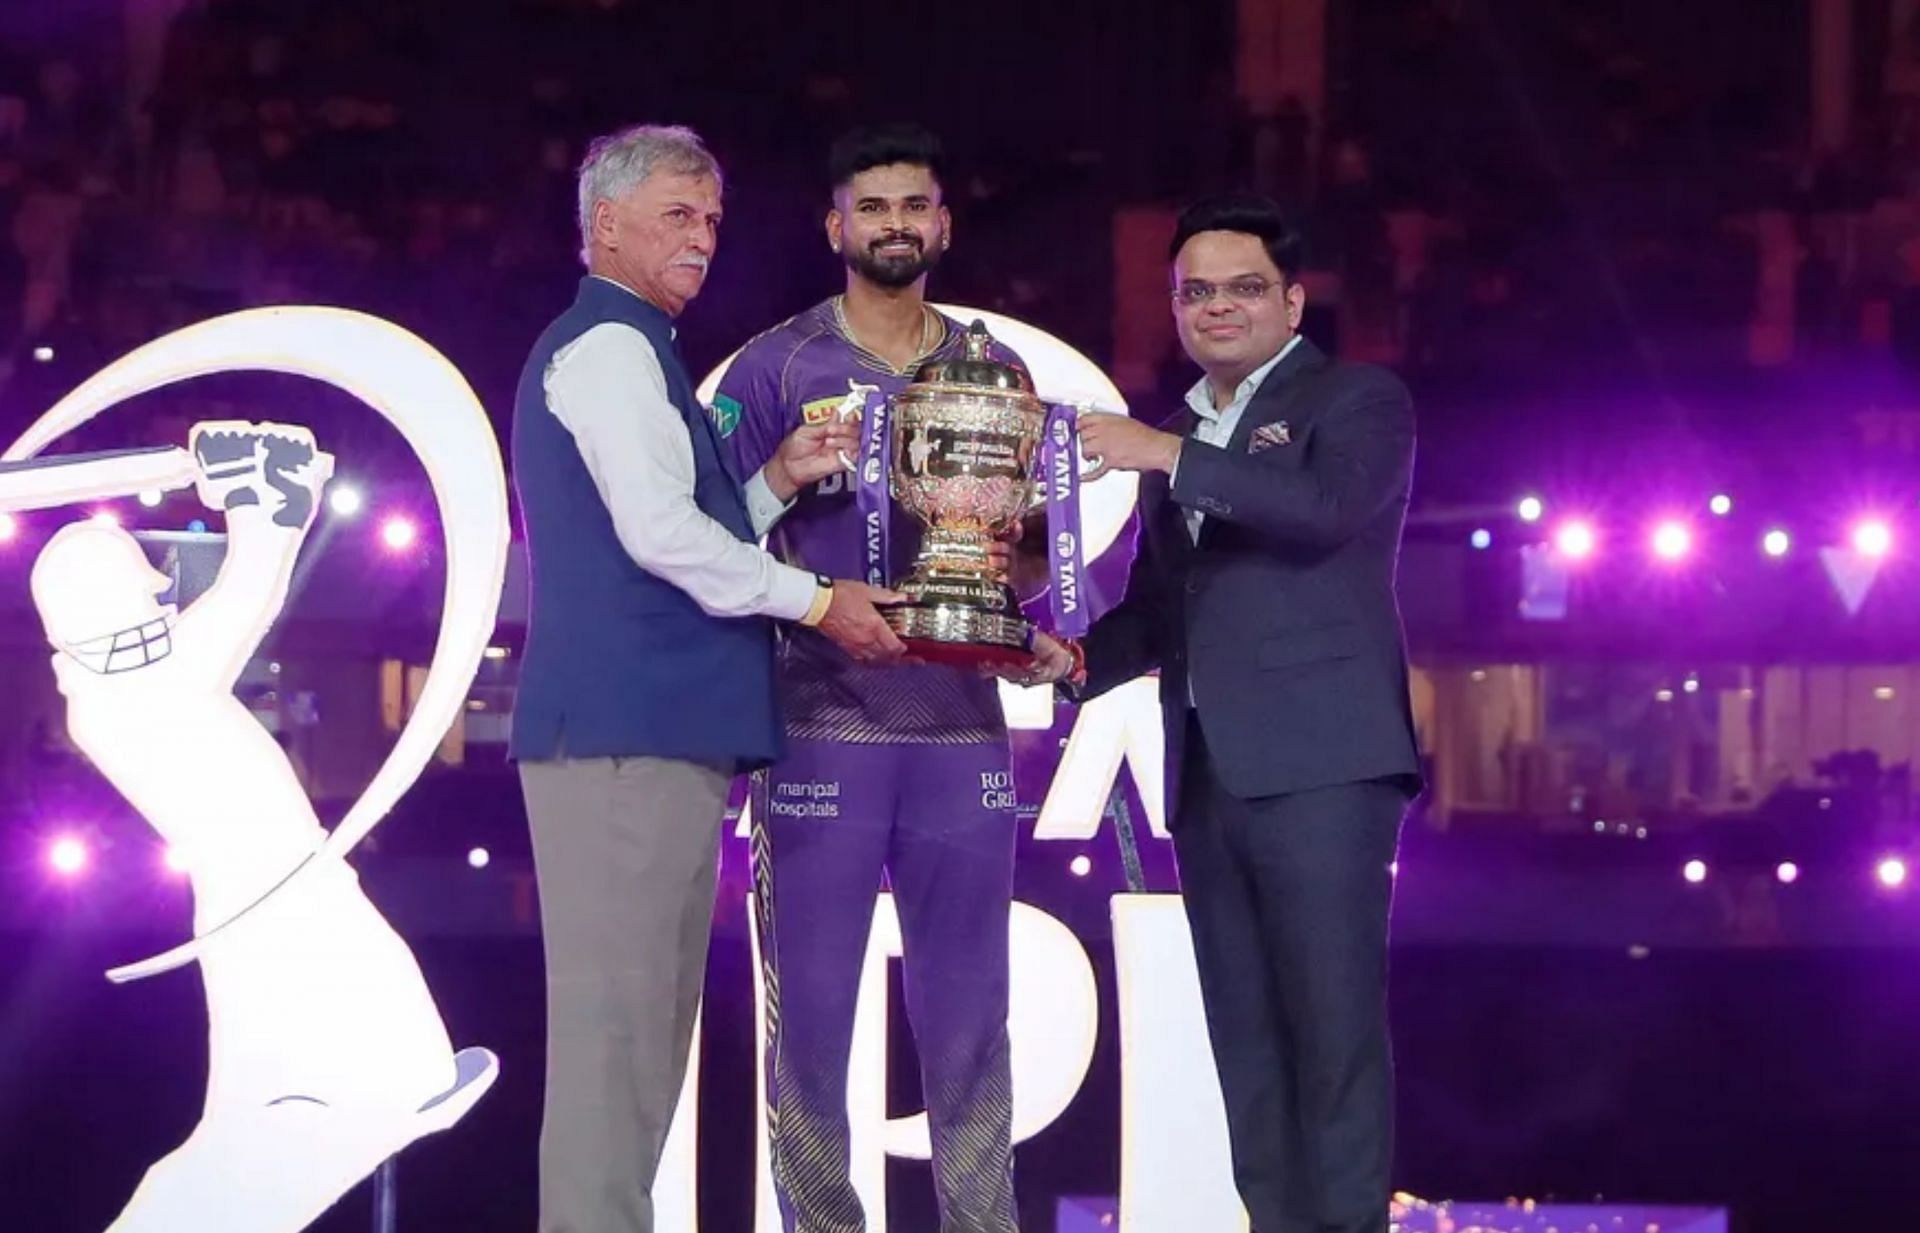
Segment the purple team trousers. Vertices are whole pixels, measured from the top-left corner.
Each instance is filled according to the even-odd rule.
[[[920,1060],[931,1129],[934,1177],[943,1233],[1013,1233],[1017,1226],[1012,1183],[1010,1050],[1008,1036],[1008,929],[1016,835],[1006,743],[955,746],[794,741],[785,760],[755,779],[752,852],[767,991],[767,1085],[773,1171],[786,1233],[865,1233],[862,1207],[850,1181],[846,1075],[861,971],[883,871],[894,896],[902,932],[905,1000]]]

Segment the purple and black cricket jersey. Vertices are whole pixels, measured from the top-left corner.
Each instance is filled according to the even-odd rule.
[[[858,743],[965,744],[1006,739],[996,685],[967,669],[938,665],[859,665],[819,632],[794,626],[783,643],[778,670],[782,705],[790,738]],[[836,297],[754,338],[738,355],[722,379],[712,405],[716,423],[741,476],[753,475],[772,457],[782,440],[804,423],[824,423],[851,397],[858,407],[872,388],[890,396],[906,388],[913,379],[851,341],[839,319]],[[790,564],[835,578],[863,578],[866,562],[862,523],[850,477],[841,472],[803,491],[770,535],[769,549]],[[910,570],[923,531],[919,520],[895,503],[889,538],[889,582],[896,582]],[[944,335],[922,361],[963,356],[965,327],[943,315]],[[994,359],[1019,364],[1010,351],[996,345]]]
[[[1016,830],[1006,734],[994,683],[964,669],[941,666],[861,666],[814,629],[792,628],[784,639],[778,673],[789,744],[787,755],[755,780],[752,852],[768,1026],[766,1072],[772,1170],[787,1233],[863,1233],[866,1224],[849,1176],[846,1078],[859,976],[882,876],[893,889],[903,934],[906,993],[929,1113],[936,1188],[944,1233],[1013,1233],[1017,1225],[1013,1193],[1007,960]],[[832,299],[753,339],[731,365],[713,402],[715,421],[743,476],[759,470],[794,429],[863,405],[869,392],[898,393],[912,378],[851,342]],[[786,561],[836,578],[866,575],[864,526],[848,476],[840,473],[803,492],[772,532],[771,548]],[[918,521],[895,505],[889,542],[891,581],[908,571],[921,536]],[[943,335],[923,360],[962,355],[963,327],[943,317]]]

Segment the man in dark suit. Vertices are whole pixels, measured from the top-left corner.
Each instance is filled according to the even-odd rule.
[[[1304,304],[1300,238],[1274,204],[1256,197],[1225,197],[1197,203],[1181,216],[1171,250],[1174,317],[1184,349],[1205,372],[1171,433],[1121,416],[1089,414],[1080,421],[1085,455],[1102,467],[1140,471],[1142,540],[1124,601],[1095,625],[1082,647],[1044,641],[1034,679],[1063,679],[1083,699],[1158,667],[1176,798],[1174,842],[1230,1131],[1236,1183],[1258,1233],[1386,1233],[1393,1101],[1386,1013],[1386,952],[1392,861],[1405,804],[1420,780],[1393,580],[1413,460],[1414,427],[1407,390],[1384,369],[1336,363],[1297,332]]]

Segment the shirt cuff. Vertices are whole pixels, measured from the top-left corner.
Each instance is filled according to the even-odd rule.
[[[763,535],[794,505],[792,500],[782,502],[772,491],[765,477],[764,466],[745,483],[743,493],[752,528],[756,535]]]
[[[786,621],[799,621],[809,613],[820,584],[813,573],[776,561],[768,585],[767,615]]]

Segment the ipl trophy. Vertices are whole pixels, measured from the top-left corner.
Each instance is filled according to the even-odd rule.
[[[885,496],[889,494],[927,527],[914,566],[895,586],[909,601],[883,611],[914,657],[953,664],[1030,663],[1033,625],[1024,618],[1004,572],[993,565],[989,547],[1042,500],[1049,510],[1048,555],[1053,567],[1053,609],[1060,632],[1079,633],[1085,620],[1079,603],[1078,472],[1073,453],[1073,408],[1044,403],[1024,370],[991,358],[992,338],[979,320],[967,331],[964,356],[928,362],[917,371],[913,383],[889,400],[870,399],[862,425],[867,444],[859,475],[871,566],[884,564]]]

